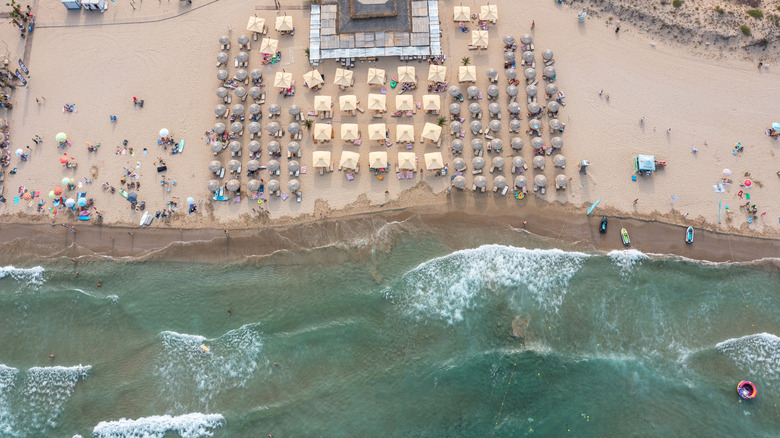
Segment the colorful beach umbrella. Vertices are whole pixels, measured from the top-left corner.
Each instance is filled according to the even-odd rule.
[[[56,133],[55,140],[59,142],[63,142],[67,140],[67,136],[66,133],[62,132],[61,132],[57,134]]]

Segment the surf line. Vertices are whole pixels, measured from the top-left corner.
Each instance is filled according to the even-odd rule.
[[[528,327],[530,324],[531,316],[529,313],[528,317],[523,334],[524,336],[524,341],[520,345],[520,349],[515,357],[513,367],[508,380],[508,384],[497,415],[492,435],[494,436],[499,423],[506,400],[508,396],[509,389],[511,388],[512,379],[515,374],[517,363],[521,353],[523,352],[528,334]]]

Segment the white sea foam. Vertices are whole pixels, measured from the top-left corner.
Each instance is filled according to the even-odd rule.
[[[611,260],[620,270],[621,277],[628,275],[632,272],[635,266],[650,258],[649,256],[642,252],[634,249],[630,249],[626,250],[613,250],[607,253],[607,255]]]
[[[56,419],[64,408],[66,403],[72,394],[78,381],[86,377],[91,369],[89,365],[79,365],[71,367],[56,366],[52,367],[36,367],[27,369],[23,388],[24,400],[20,407],[19,424],[23,424],[30,429],[39,430],[45,427],[55,428],[57,426]]]
[[[780,377],[780,337],[767,333],[760,333],[727,340],[716,344],[716,349],[720,352],[725,354],[741,367],[753,374],[767,375],[771,378],[775,378]]]
[[[463,320],[463,312],[482,303],[482,290],[496,290],[500,288],[515,288],[522,285],[535,294],[539,304],[544,308],[557,311],[565,295],[568,284],[587,258],[587,254],[576,252],[567,252],[557,249],[530,249],[496,245],[484,245],[477,248],[457,251],[451,254],[424,262],[404,275],[400,281],[385,292],[386,297],[421,317],[436,317],[451,323]]]
[[[103,421],[93,428],[93,436],[100,438],[164,438],[168,432],[176,432],[183,438],[192,438],[213,436],[213,429],[223,427],[225,423],[224,417],[219,414],[190,413],[177,416],[166,415],[143,417],[135,420],[122,418],[116,421]]]
[[[9,408],[8,401],[8,394],[14,389],[16,377],[18,374],[18,369],[1,364],[0,365],[0,436],[13,436],[13,428],[14,420]]]
[[[37,287],[41,286],[45,282],[44,277],[44,268],[40,266],[29,268],[17,268],[11,265],[8,266],[0,267],[0,279],[8,277],[12,278],[18,282],[24,284]]]
[[[244,386],[257,368],[263,345],[262,338],[253,325],[246,325],[231,331],[215,339],[210,339],[197,335],[182,334],[170,331],[163,332],[159,335],[163,348],[158,358],[156,373],[160,377],[163,394],[170,403],[180,408],[198,406],[206,408],[210,400],[224,391]],[[210,353],[204,353],[200,345],[205,345],[210,349]]]

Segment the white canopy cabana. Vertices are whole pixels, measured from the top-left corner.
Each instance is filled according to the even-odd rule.
[[[264,38],[261,42],[260,50],[259,51],[264,54],[275,55],[277,51],[278,45],[278,40],[270,38]]]
[[[384,141],[387,136],[387,128],[385,123],[380,123],[376,124],[368,124],[368,134],[369,140],[373,140]]]
[[[314,103],[314,110],[319,112],[320,111],[330,111],[332,106],[332,100],[331,96],[327,95],[323,96],[315,96]]]
[[[369,110],[371,110],[383,112],[387,111],[386,102],[386,95],[381,94],[377,94],[371,93],[368,97],[368,106]]]
[[[414,125],[404,124],[400,124],[396,126],[396,142],[413,143],[414,141]]]
[[[348,87],[353,85],[353,71],[344,69],[337,68],[334,78],[334,84],[344,87]]]
[[[409,170],[413,171],[416,170],[416,155],[412,152],[398,152],[398,170]]]
[[[341,139],[347,141],[353,141],[359,139],[360,135],[358,125],[353,123],[347,123],[345,124],[341,124]]]
[[[446,82],[446,75],[447,67],[439,65],[431,64],[429,69],[428,80],[432,82]]]
[[[303,79],[305,83],[308,87],[312,89],[321,85],[325,83],[320,73],[317,69],[315,69],[308,72],[303,75]]]
[[[441,108],[441,101],[439,95],[424,95],[422,98],[422,106],[424,111],[434,111],[438,112]]]
[[[350,151],[343,151],[340,160],[339,167],[344,169],[351,170],[356,170],[358,166],[359,160],[360,155],[356,152]]]
[[[250,16],[248,22],[247,26],[247,30],[258,33],[263,33],[265,30],[265,19],[255,16]]]
[[[488,47],[489,39],[488,32],[483,30],[473,30],[472,33],[471,45],[477,47],[486,49]]]
[[[439,140],[441,135],[442,127],[432,123],[428,122],[424,126],[423,131],[421,137],[421,141],[423,142],[427,139],[435,143]]]
[[[470,21],[470,14],[471,14],[469,6],[454,6],[454,21],[459,22],[466,22]]]
[[[329,168],[331,164],[331,151],[313,151],[313,168]]]
[[[276,17],[275,28],[278,31],[284,31],[288,32],[294,30],[293,23],[293,17],[284,15],[282,16]]]
[[[409,95],[396,95],[396,111],[412,111],[414,108],[414,103],[413,96]]]
[[[476,70],[475,66],[460,66],[458,74],[459,82],[476,82]]]
[[[388,157],[386,151],[376,151],[369,153],[369,166],[373,169],[377,169],[388,168]]]
[[[357,97],[354,95],[344,95],[339,97],[340,109],[342,111],[352,111],[356,110],[357,106]]]
[[[480,20],[496,22],[498,17],[498,10],[496,5],[489,4],[481,6],[479,16]]]
[[[416,83],[416,77],[415,68],[411,66],[398,66],[398,82],[404,83],[405,82],[412,83]]]
[[[292,81],[292,73],[282,72],[277,72],[275,76],[274,87],[283,88],[290,88]]]
[[[314,126],[314,131],[313,135],[315,140],[320,141],[329,141],[332,137],[333,130],[332,125],[324,123],[316,123]]]
[[[426,166],[426,170],[435,170],[443,168],[443,158],[441,152],[435,152],[429,153],[424,154],[424,159]]]
[[[386,82],[386,74],[384,69],[374,68],[368,68],[368,74],[367,83],[370,85],[384,85]]]

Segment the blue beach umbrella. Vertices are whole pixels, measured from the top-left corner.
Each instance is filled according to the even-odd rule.
[[[77,205],[80,207],[83,207],[87,205],[87,199],[83,197],[79,197],[77,201]]]

